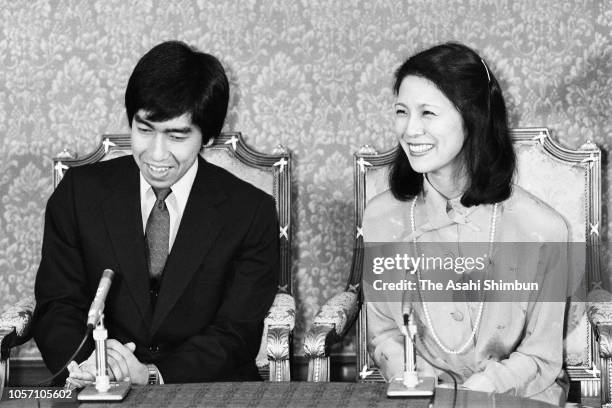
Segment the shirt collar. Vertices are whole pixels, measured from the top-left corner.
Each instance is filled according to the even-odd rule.
[[[433,187],[426,176],[423,179],[423,193],[426,213],[429,221],[433,225],[443,225],[449,223],[470,224],[470,216],[479,206],[465,207],[461,202],[461,196],[449,200]]]
[[[178,208],[185,208],[191,189],[196,177],[198,168],[198,160],[197,157],[192,165],[187,171],[175,184],[171,186],[172,192],[171,197],[172,195],[177,199]],[[140,196],[145,197],[149,192],[153,195],[153,190],[140,171]]]

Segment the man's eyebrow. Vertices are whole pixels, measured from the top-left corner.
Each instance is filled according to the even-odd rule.
[[[164,133],[181,133],[185,134],[191,132],[192,128],[190,127],[182,127],[180,128],[168,128],[163,130]]]
[[[186,127],[170,128],[163,129],[163,133],[177,133],[186,134],[191,132],[193,127],[189,126],[184,126]],[[135,114],[134,116],[134,120],[147,126],[151,128],[155,129],[155,127],[153,123],[148,121],[140,116],[139,114]]]
[[[138,122],[146,125],[150,127],[153,127],[152,123],[148,121],[143,118],[137,113],[134,116],[134,120]]]

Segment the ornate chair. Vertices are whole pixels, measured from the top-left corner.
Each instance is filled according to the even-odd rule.
[[[588,317],[585,305],[587,291],[601,287],[599,228],[601,213],[601,153],[593,143],[587,143],[577,150],[566,149],[553,142],[547,128],[532,128],[511,130],[518,159],[517,183],[552,206],[563,215],[570,225],[572,242],[586,243],[586,279],[577,296],[569,303],[566,322],[565,355],[565,368],[572,381],[580,383],[581,397],[591,399],[601,396],[603,402],[609,402],[611,393],[608,379],[611,368],[609,335],[612,330],[612,308],[604,302],[590,305]],[[344,336],[355,321],[357,329],[356,345],[358,381],[385,381],[367,353],[366,344],[366,309],[361,307],[361,287],[363,255],[362,217],[366,203],[374,196],[388,189],[388,170],[394,158],[394,150],[379,154],[372,147],[365,146],[354,156],[355,212],[355,239],[353,260],[349,278],[345,291],[331,298],[316,316],[312,326],[305,338],[304,350],[308,361],[308,381],[329,381],[329,347]],[[611,299],[606,291],[597,291],[594,300]]]
[[[290,214],[291,202],[290,186],[291,176],[291,156],[287,149],[279,146],[270,154],[259,153],[246,145],[240,133],[223,133],[201,150],[201,155],[208,161],[222,167],[259,188],[275,198],[279,218],[280,258],[280,272],[278,292],[265,320],[263,337],[256,363],[263,378],[267,378],[271,381],[290,381],[290,347],[295,320],[295,302],[291,292],[291,259],[290,255],[291,241],[291,218]],[[35,304],[33,297],[20,301],[0,316],[0,395],[4,385],[8,383],[9,361],[10,349],[25,342],[30,338],[29,327]],[[131,154],[130,134],[103,135],[101,144],[92,154],[80,159],[66,150],[54,159],[53,176],[54,188],[59,182],[67,168],[77,166]]]

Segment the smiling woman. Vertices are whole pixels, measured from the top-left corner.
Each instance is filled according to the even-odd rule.
[[[396,131],[399,141],[396,158],[390,177],[391,190],[397,199],[407,199],[423,191],[423,174],[438,188],[450,188],[448,198],[462,195],[461,203],[467,206],[502,201],[510,196],[512,178],[516,161],[508,131],[506,106],[499,83],[482,58],[470,48],[454,43],[448,43],[422,52],[410,58],[398,69],[393,89],[396,96]],[[445,179],[453,182],[452,186],[443,186]],[[452,173],[454,180],[444,176]],[[450,167],[443,166],[452,163]]]
[[[395,160],[390,173],[390,190],[375,197],[366,205],[363,221],[364,241],[377,244],[404,242],[414,256],[461,257],[470,252],[470,243],[485,243],[486,261],[482,272],[487,282],[514,281],[518,271],[524,274],[526,284],[539,284],[539,297],[527,297],[515,287],[501,287],[511,301],[495,301],[497,294],[479,285],[463,285],[474,278],[474,271],[466,271],[450,302],[436,301],[426,295],[419,286],[399,281],[382,296],[377,285],[363,285],[367,311],[368,351],[388,381],[402,381],[404,355],[403,336],[405,316],[413,314],[417,328],[417,371],[447,381],[449,372],[467,389],[501,393],[508,392],[557,404],[564,400],[567,388],[562,367],[564,303],[552,294],[565,293],[565,288],[554,284],[568,272],[562,250],[569,235],[564,219],[549,206],[512,183],[516,160],[508,130],[505,102],[497,80],[477,53],[462,44],[447,43],[416,54],[403,63],[395,74],[395,128],[398,140]],[[539,241],[520,246],[523,252],[508,254],[509,243],[527,242],[536,235]],[[418,266],[409,272],[421,283],[423,273],[442,273]],[[434,251],[450,247],[439,243],[451,243],[452,253]],[[404,290],[400,307],[396,291]]]
[[[409,161],[412,168],[419,173],[427,173],[429,180],[440,190],[444,190],[445,196],[454,197],[461,192],[465,184],[466,177],[460,154],[465,140],[465,132],[461,115],[457,109],[447,97],[429,80],[420,76],[408,75],[402,81],[399,89],[395,106],[396,119],[395,124],[400,144]],[[445,185],[445,180],[450,180],[451,184]]]

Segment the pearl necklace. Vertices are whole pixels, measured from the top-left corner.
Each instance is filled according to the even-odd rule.
[[[475,324],[470,335],[464,344],[458,349],[452,349],[445,346],[440,339],[435,330],[425,301],[421,292],[421,300],[426,321],[426,322],[437,345],[445,352],[449,354],[460,354],[465,351],[472,341],[478,330],[481,319],[484,306],[484,298],[481,300]],[[495,203],[493,209],[489,227],[489,245],[488,252],[489,260],[491,260],[492,251],[496,228],[496,222],[498,207],[499,203]],[[416,195],[411,204],[410,214],[410,218],[413,235],[413,242],[415,253],[418,254],[416,236],[414,234],[416,230],[414,213],[417,201],[417,197]],[[420,282],[421,278],[420,269],[417,268],[417,278]]]

